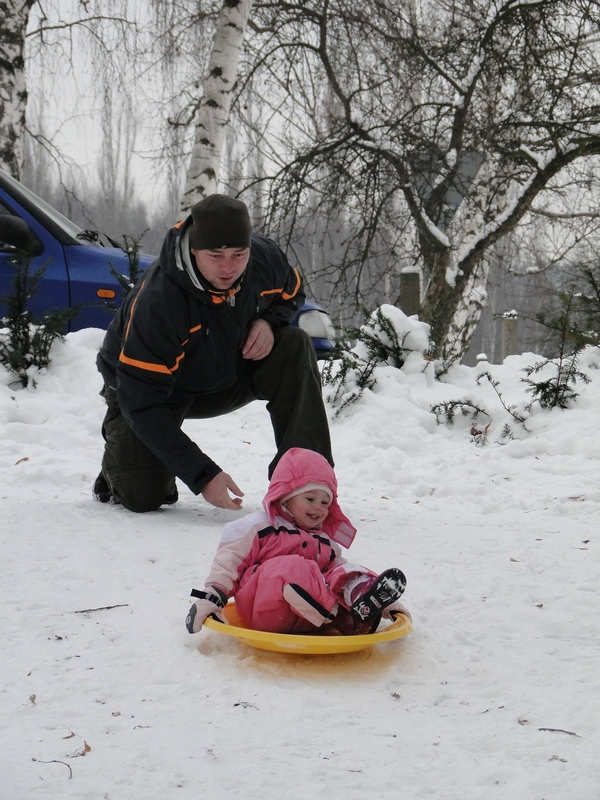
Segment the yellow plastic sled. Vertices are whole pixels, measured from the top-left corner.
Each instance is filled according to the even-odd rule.
[[[218,633],[234,637],[257,649],[281,653],[304,654],[334,654],[354,652],[369,648],[376,644],[404,637],[412,631],[410,619],[405,614],[398,614],[393,622],[388,627],[371,634],[341,636],[284,634],[256,630],[244,626],[235,607],[235,602],[230,601],[223,610],[223,614],[229,624],[225,624],[212,617],[207,618],[204,625]]]

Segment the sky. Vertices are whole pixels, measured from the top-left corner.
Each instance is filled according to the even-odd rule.
[[[532,408],[524,428],[503,408],[489,381],[475,379],[486,369],[498,380],[505,403],[522,409],[528,401],[523,369],[541,360],[533,353],[507,357],[503,364],[456,366],[439,382],[417,352],[401,369],[380,365],[373,388],[339,414],[327,400],[341,507],[358,528],[351,559],[376,570],[399,566],[409,579],[404,599],[414,618],[409,636],[352,654],[311,656],[265,653],[208,628],[189,636],[184,626],[191,588],[202,586],[225,522],[261,507],[274,442],[264,404],[259,401],[225,418],[185,422],[185,429],[236,481],[245,493],[242,512],[215,510],[181,484],[178,504],[138,516],[118,506],[97,504],[90,494],[102,455],[100,379],[94,364],[103,331],[89,329],[70,334],[53,348],[51,365],[26,389],[19,389],[0,366],[2,570],[0,575],[2,639],[0,748],[3,754],[0,800],[166,800],[204,797],[303,800],[310,796],[364,800],[368,797],[449,800],[592,800],[600,795],[598,716],[600,611],[598,578],[600,349],[588,348],[578,362],[592,382],[578,385],[579,397],[569,410]],[[435,420],[433,404],[461,399],[489,411],[487,434],[459,413],[452,426]]]
[[[51,0],[43,5],[43,13],[37,5],[31,11],[26,42],[27,111],[28,127],[52,143],[54,158],[46,158],[42,166],[58,180],[60,163],[63,180],[66,174],[69,188],[73,190],[73,181],[93,186],[99,183],[99,166],[105,134],[103,123],[110,111],[113,118],[112,132],[113,158],[117,175],[126,173],[133,178],[137,191],[151,181],[155,201],[166,194],[164,168],[157,165],[157,157],[164,144],[164,110],[156,111],[162,96],[162,87],[157,89],[157,76],[153,58],[140,56],[133,60],[126,52],[121,35],[127,38],[127,49],[132,47],[134,31],[144,40],[150,31],[156,33],[149,3],[130,0],[109,4],[100,17],[78,0]],[[103,45],[97,49],[92,25],[71,25],[72,20],[89,19],[97,21],[102,18]],[[45,33],[43,47],[34,31],[39,30],[41,13],[50,31]],[[114,21],[127,18],[130,24],[121,26]],[[132,93],[129,98],[123,89],[123,80]],[[108,166],[105,160],[100,167],[107,172]],[[133,105],[133,112],[127,104],[129,99]],[[179,74],[180,78],[185,70],[182,65]],[[110,108],[104,103],[110,98]],[[154,104],[150,110],[150,97]],[[105,74],[107,86],[103,84]]]

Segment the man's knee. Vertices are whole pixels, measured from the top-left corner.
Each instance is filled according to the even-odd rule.
[[[316,360],[312,340],[305,331],[294,326],[285,326],[277,330],[275,340],[277,349],[283,351],[288,351],[297,355],[306,354],[310,360]]]
[[[159,475],[137,472],[121,473],[108,477],[114,499],[132,512],[141,513],[157,510],[161,505],[174,503],[177,499],[177,492],[174,479]]]
[[[306,332],[293,326],[288,326],[278,330],[276,334],[275,345],[269,357],[264,360],[258,369],[258,374],[262,373],[263,379],[270,380],[276,379],[277,384],[285,374],[287,380],[298,380],[307,375],[320,376],[315,352],[312,341]]]
[[[135,512],[144,512],[158,509],[162,504],[176,502],[177,492],[174,478],[151,451],[135,436],[122,416],[118,414],[103,426],[106,441],[102,463],[102,472],[109,485],[114,499],[128,509]]]

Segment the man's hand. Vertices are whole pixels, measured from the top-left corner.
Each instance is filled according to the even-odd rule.
[[[242,504],[241,498],[244,494],[235,483],[229,474],[221,471],[207,484],[202,491],[202,495],[207,502],[215,507],[233,510],[239,509]],[[230,496],[229,492],[237,496],[233,498]]]
[[[274,341],[274,335],[271,327],[269,323],[262,319],[257,319],[252,322],[242,352],[243,357],[250,360],[260,360],[268,356],[273,347]]]

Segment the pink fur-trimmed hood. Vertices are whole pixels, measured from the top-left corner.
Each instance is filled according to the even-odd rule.
[[[273,523],[279,512],[278,502],[284,497],[310,483],[325,484],[331,491],[333,496],[328,515],[322,526],[322,530],[335,542],[346,548],[350,546],[357,531],[339,507],[337,496],[337,480],[333,469],[325,458],[317,452],[302,448],[291,448],[285,452],[275,467],[263,504],[266,512]]]

